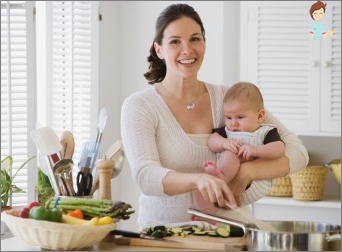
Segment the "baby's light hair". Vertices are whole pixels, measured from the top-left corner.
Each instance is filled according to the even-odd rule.
[[[255,84],[248,82],[238,82],[229,88],[226,93],[224,97],[224,103],[231,102],[235,102],[248,103],[253,107],[259,109],[263,109],[264,107],[263,97],[259,89]]]

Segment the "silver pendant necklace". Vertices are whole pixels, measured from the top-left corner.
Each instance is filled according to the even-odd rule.
[[[197,85],[197,94],[194,100],[192,100],[194,101],[187,104],[186,105],[186,109],[190,111],[191,110],[192,110],[196,107],[195,103],[197,99],[199,94],[199,89]],[[178,99],[175,95],[166,88],[163,84],[163,82],[161,82],[161,85],[164,90],[172,96]]]

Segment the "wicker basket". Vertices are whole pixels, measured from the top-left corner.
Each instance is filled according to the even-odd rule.
[[[20,210],[18,209],[14,209],[1,212],[1,220],[5,222],[12,233],[29,243],[41,247],[42,249],[59,250],[79,250],[96,244],[102,241],[110,231],[116,229],[116,222],[108,225],[94,226],[72,225],[68,224],[22,218],[18,217]]]
[[[324,166],[308,166],[302,170],[291,175],[293,198],[297,200],[309,201],[322,200],[323,196],[324,186],[325,177],[328,171],[328,169]]]
[[[268,196],[287,197],[291,197],[292,195],[292,185],[290,176],[287,176],[278,178],[272,180],[272,190],[267,194]]]

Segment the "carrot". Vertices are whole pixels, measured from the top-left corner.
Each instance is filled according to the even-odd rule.
[[[74,209],[76,210],[70,211],[68,212],[67,215],[81,219],[84,219],[84,216],[82,210],[78,209]]]

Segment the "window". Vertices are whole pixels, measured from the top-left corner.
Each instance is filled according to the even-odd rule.
[[[76,145],[74,159],[75,165],[74,170],[78,171],[76,162],[83,141],[90,138],[91,132],[96,130],[97,122],[90,119],[98,117],[97,99],[98,89],[98,10],[98,2],[88,1],[59,1],[47,2],[39,1],[35,2],[25,1],[1,1],[1,157],[12,155],[15,161],[14,168],[18,167],[24,160],[33,155],[37,155],[36,147],[31,139],[30,132],[38,126],[47,126],[53,128],[59,138],[65,129],[73,132]],[[18,175],[16,182],[19,187],[23,189],[28,193],[13,195],[13,206],[24,205],[35,198],[35,191],[38,157]]]
[[[33,129],[36,120],[35,85],[34,25],[33,13],[34,9],[34,2],[14,1],[1,1],[1,159],[8,155],[12,155],[14,161],[13,166],[14,173],[24,161],[34,154],[34,146],[30,140],[29,132]],[[29,176],[33,175],[34,162],[29,162],[28,166],[19,172],[14,182],[19,187],[27,193],[13,194],[13,205],[27,203],[28,192],[34,193],[34,184],[30,185],[27,182]]]

